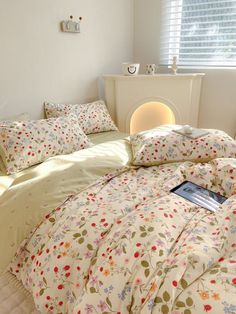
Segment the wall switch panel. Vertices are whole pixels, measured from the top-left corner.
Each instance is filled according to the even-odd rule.
[[[80,22],[75,22],[70,20],[66,20],[61,22],[61,28],[63,32],[78,33],[80,33]]]

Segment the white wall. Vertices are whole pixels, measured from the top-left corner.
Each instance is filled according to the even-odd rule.
[[[197,71],[200,72],[204,72],[206,75],[203,80],[202,92],[200,104],[199,121],[199,127],[219,128],[224,130],[232,135],[236,134],[236,68],[233,69],[213,69],[209,70],[203,69]],[[135,32],[134,51],[135,61],[142,63],[142,71],[146,63],[159,63],[160,25],[161,8],[160,4],[161,0],[135,0]],[[159,69],[160,72],[167,71],[163,69]],[[197,72],[193,68],[190,72]]]
[[[121,63],[132,59],[133,55],[133,0],[55,0],[42,0],[38,1],[28,0],[15,1],[11,0],[0,0],[0,116],[6,116],[25,111],[30,112],[33,118],[39,118],[42,114],[43,103],[45,100],[63,102],[89,101],[98,98],[97,78],[100,74],[120,72]],[[68,19],[71,14],[76,18],[83,17],[81,25],[81,34],[68,34],[60,32],[59,24],[61,20]]]

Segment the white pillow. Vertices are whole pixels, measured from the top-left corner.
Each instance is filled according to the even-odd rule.
[[[61,104],[45,103],[45,109],[46,117],[49,118],[56,117],[65,116],[71,113],[77,115],[81,127],[85,134],[97,133],[107,131],[118,130],[111,118],[111,117],[103,100],[99,100],[91,103],[83,104]]]

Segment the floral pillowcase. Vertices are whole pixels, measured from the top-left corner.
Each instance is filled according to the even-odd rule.
[[[111,118],[108,111],[104,101],[100,100],[98,101],[86,104],[59,104],[45,103],[45,109],[46,117],[49,118],[56,117],[65,116],[71,113],[77,115],[81,127],[85,134],[97,133],[107,131],[118,130]]]
[[[0,123],[0,154],[5,165],[7,174],[12,174],[19,171],[39,163],[52,156],[71,153],[91,146],[92,144],[79,126],[78,119],[75,115],[68,115],[70,116],[57,118],[27,121],[6,121]]]
[[[170,129],[157,129],[142,132],[131,136],[131,140],[133,155],[133,164],[146,166],[157,165],[170,162],[187,161],[207,162],[208,161],[215,158],[236,158],[236,141],[224,132],[219,130],[209,130],[208,134],[197,139],[191,139],[185,136],[180,135],[174,132]]]

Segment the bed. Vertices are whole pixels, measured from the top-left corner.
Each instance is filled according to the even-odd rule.
[[[158,166],[145,167],[132,165],[133,153],[129,139],[118,133],[97,134],[98,145],[69,155],[52,157],[43,163],[24,171],[15,176],[1,177],[2,190],[1,205],[2,222],[9,226],[8,232],[0,235],[6,240],[1,250],[6,253],[1,258],[1,271],[9,264],[8,271],[0,277],[0,295],[1,313],[141,313],[185,314],[204,313],[236,313],[235,293],[236,279],[236,242],[235,211],[236,205],[235,188],[236,160],[232,158],[216,158],[204,164],[190,161],[165,163]],[[188,179],[217,192],[223,193],[229,198],[219,212],[213,214],[169,192],[171,188]],[[20,243],[27,235],[28,239],[19,247]],[[17,249],[17,256],[11,261]],[[25,289],[18,279],[23,281]],[[5,232],[1,225],[0,232]],[[91,140],[97,142],[93,135]]]

